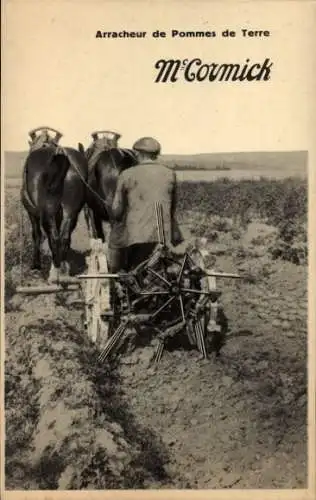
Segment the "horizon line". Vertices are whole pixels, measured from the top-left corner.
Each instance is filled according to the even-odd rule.
[[[165,152],[158,156],[171,155],[187,156],[192,155],[211,155],[218,154],[216,155],[233,154],[243,154],[266,153],[308,153],[308,150],[303,149],[283,150],[276,150],[273,149],[269,150],[262,150],[240,151],[242,150],[234,151],[230,151],[208,152],[195,152],[187,153]],[[5,153],[26,153],[30,150],[26,149],[20,150],[7,149],[2,151]],[[127,148],[123,147],[119,149],[133,149],[131,148]],[[63,146],[68,147],[73,148],[73,146]]]

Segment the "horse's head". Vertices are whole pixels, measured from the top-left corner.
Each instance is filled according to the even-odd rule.
[[[131,149],[120,149],[116,148],[111,150],[112,153],[115,159],[116,167],[119,173],[131,167],[135,166],[138,162],[137,156],[135,151]]]
[[[137,164],[137,159],[135,153],[131,150],[116,148],[111,148],[113,149],[106,150],[101,153],[96,163],[94,172],[96,181],[104,199],[109,199],[113,197],[116,189],[118,178],[121,172]]]
[[[87,204],[94,213],[94,217],[101,219],[99,220],[109,221],[109,216],[105,207],[99,200],[99,197],[103,199],[109,206],[113,201],[117,185],[118,178],[121,172],[137,164],[136,154],[132,150],[116,148],[109,149],[101,152],[91,170],[91,174],[89,178],[89,185],[91,186],[91,190],[87,190]],[[93,195],[93,191],[97,191],[98,196]]]

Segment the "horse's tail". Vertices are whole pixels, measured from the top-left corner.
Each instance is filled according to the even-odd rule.
[[[46,175],[46,183],[47,194],[55,196],[61,198],[63,192],[64,182],[67,174],[70,167],[70,161],[68,157],[63,150],[58,150],[51,159],[50,164],[47,170]]]

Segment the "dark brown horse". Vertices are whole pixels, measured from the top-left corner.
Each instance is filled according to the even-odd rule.
[[[86,191],[86,184],[88,177],[88,164],[84,155],[75,149],[51,145],[30,151],[24,166],[23,183],[21,194],[22,203],[28,214],[32,225],[33,249],[32,269],[41,269],[40,248],[41,243],[46,236],[52,256],[52,265],[48,281],[56,280],[60,268],[68,272],[67,258],[71,243],[71,235],[76,226],[79,214],[85,203]]]
[[[134,151],[130,149],[112,148],[102,152],[95,163],[89,171],[89,188],[86,192],[86,199],[87,205],[85,209],[85,216],[91,238],[100,239],[104,242],[105,236],[103,226],[103,222],[109,222],[109,217],[107,212],[106,205],[111,205],[113,200],[117,184],[117,180],[120,172],[135,165],[137,161],[136,155]]]

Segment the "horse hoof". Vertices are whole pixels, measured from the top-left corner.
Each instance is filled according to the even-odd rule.
[[[65,262],[62,262],[61,266],[61,270],[62,274],[67,275],[65,276],[69,276],[70,272],[70,267],[69,263],[64,261]]]
[[[50,269],[49,275],[47,280],[48,284],[52,284],[57,282],[59,278],[60,272],[54,267]]]
[[[37,260],[33,260],[31,264],[31,270],[41,270],[41,263]]]
[[[47,284],[50,285],[54,285],[58,284],[59,280],[59,278],[57,277],[48,277],[47,280]]]

